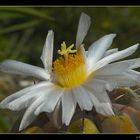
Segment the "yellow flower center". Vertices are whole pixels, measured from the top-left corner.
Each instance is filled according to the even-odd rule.
[[[65,43],[64,41],[61,45],[61,50],[58,50],[58,54],[62,55],[62,56],[55,60],[53,66],[54,66],[53,70],[57,81],[62,87],[67,88],[71,88],[77,86],[81,84],[86,80],[87,76],[85,61],[83,57],[78,52],[77,54],[77,50],[73,50],[71,49],[75,46],[73,44],[67,48]]]

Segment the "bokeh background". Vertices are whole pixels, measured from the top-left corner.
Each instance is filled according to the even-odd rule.
[[[116,33],[117,35],[112,44],[111,48],[117,47],[121,50],[135,44],[136,43],[140,43],[140,7],[72,7],[67,6],[63,7],[0,7],[0,62],[6,59],[13,59],[34,65],[43,66],[40,59],[41,52],[45,41],[48,30],[52,29],[55,33],[54,46],[55,46],[54,50],[55,52],[59,48],[62,41],[66,41],[66,44],[70,45],[75,42],[78,23],[81,12],[85,12],[87,14],[91,17],[92,23],[89,31],[84,41],[85,46],[86,48],[96,40],[101,37],[107,34],[112,33]],[[0,72],[0,100],[4,99],[7,96],[18,90],[27,86],[33,83],[33,79],[21,76],[9,75]],[[10,131],[16,120],[18,118],[19,112],[14,112],[7,110],[0,110],[0,133],[6,133]],[[140,48],[136,53],[128,58],[133,58],[140,57]],[[58,54],[54,53],[54,60],[57,55]]]

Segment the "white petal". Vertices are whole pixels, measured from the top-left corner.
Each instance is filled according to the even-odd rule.
[[[138,59],[134,59],[128,60],[134,62],[132,66],[131,65],[131,69],[139,68],[140,66],[140,58],[136,58]]]
[[[132,76],[130,74],[124,73],[125,74],[115,75],[107,75],[97,76],[96,78],[106,81],[113,87],[115,88],[122,87],[128,87],[135,86],[137,83],[136,79]]]
[[[50,121],[53,122],[54,126],[59,129],[60,127],[61,129],[62,123],[62,117],[61,112],[62,114],[61,107],[61,103],[60,105],[61,101],[59,100],[56,105],[52,113],[47,113],[47,115]]]
[[[110,116],[114,115],[114,113],[112,109],[112,107],[110,103],[102,103],[98,106],[96,106],[96,111],[101,114],[106,116]]]
[[[112,108],[111,102],[108,95],[107,96],[106,90],[109,83],[103,80],[95,79],[95,78],[92,80],[90,80],[83,85],[87,90],[86,89],[86,93],[88,93],[92,101],[97,112],[103,115],[114,115]]]
[[[50,77],[50,75],[43,69],[39,67],[35,66],[20,62],[13,60],[6,60],[0,64],[0,70],[7,73],[22,75],[31,76],[38,78],[42,80],[48,80]]]
[[[8,104],[7,103],[7,108],[14,111],[20,111],[20,110],[25,108],[31,104],[34,100],[33,101],[33,96],[29,95],[31,96],[27,95],[25,95],[13,101]]]
[[[35,90],[31,91],[24,95],[18,98],[7,104],[7,108],[10,108],[8,109],[18,111],[27,107],[35,100],[39,97],[41,97],[39,96],[45,94],[46,95],[49,89],[49,87],[45,86],[47,87],[42,87]]]
[[[104,53],[103,58],[112,54],[118,52],[118,48],[113,48],[115,49],[110,49],[108,50]],[[86,57],[88,56],[88,51],[85,51]]]
[[[111,104],[110,98],[109,97],[106,91],[105,91],[101,93],[99,92],[93,92],[93,93],[99,101],[101,103],[110,103]]]
[[[77,53],[79,53],[86,61],[86,52],[84,46],[84,44],[83,44],[78,48]]]
[[[140,82],[140,72],[133,70],[129,70],[126,72],[129,76],[130,74],[134,79],[135,77],[136,81],[138,81],[139,84]]]
[[[6,108],[7,106],[7,104],[20,97],[27,94],[28,93],[32,91],[33,92],[34,92],[38,89],[42,88],[43,87],[47,87],[51,85],[53,85],[49,82],[41,82],[39,83],[34,85],[23,89],[9,96],[3,100],[0,104],[0,108]]]
[[[117,52],[106,57],[97,62],[92,69],[92,71],[96,71],[98,69],[106,65],[107,65],[107,64],[112,62],[126,57],[134,53],[138,47],[139,44],[136,44],[124,50]]]
[[[94,105],[96,111],[101,114],[104,115],[108,115],[106,116],[110,115],[114,115],[114,113],[112,109],[112,104],[111,106],[110,100],[109,100],[105,102],[102,101],[101,103],[98,98],[98,97],[95,96],[93,92],[92,94],[91,90],[90,93],[88,90],[87,95],[88,93]],[[104,98],[104,95],[102,95],[102,98]]]
[[[53,54],[53,47],[54,37],[54,33],[51,29],[48,33],[45,44],[43,48],[42,55],[41,54],[41,59],[44,65],[45,69],[51,73],[52,69]]]
[[[105,36],[104,36],[95,42],[89,47],[87,57],[88,61],[88,65],[89,69],[92,68],[95,63],[102,58],[105,52],[110,46],[111,45],[113,40],[116,35],[117,34],[110,34]]]
[[[114,75],[123,73],[127,71],[133,64],[132,62],[125,62],[123,63],[115,63],[109,64],[101,68],[96,71],[96,75]],[[94,75],[94,72],[93,73]]]
[[[91,23],[90,18],[89,16],[84,13],[82,13],[80,17],[78,28],[76,39],[76,48],[80,47],[87,33]]]
[[[106,86],[107,82],[104,81],[99,79],[95,79],[93,76],[93,79],[90,79],[86,81],[83,85],[87,88],[93,90],[93,91],[102,93],[103,92],[106,90]],[[89,78],[90,78],[90,77],[89,76]]]
[[[138,58],[134,59],[127,60],[121,61],[116,63],[122,63],[123,64],[127,62],[128,63],[132,63],[133,65],[129,68],[134,69],[140,67],[140,58]]]
[[[118,48],[114,48],[114,49],[107,50],[104,54],[103,57],[105,57],[114,53],[118,52]]]
[[[72,93],[71,92],[73,91],[67,91],[67,92],[63,94],[62,99],[62,123],[66,123],[64,124],[69,125],[70,122],[75,111],[76,106],[76,102],[73,97]]]
[[[45,98],[45,101],[41,104],[40,105],[36,110],[35,113],[37,115],[42,112],[52,112],[54,109],[59,100],[62,95],[64,91],[64,90],[59,88],[59,89],[55,87],[52,87],[52,88],[49,93]]]
[[[32,103],[28,109],[26,111],[23,117],[20,125],[19,130],[20,131],[25,128],[32,123],[36,116],[34,114],[35,109],[44,101],[44,97],[42,96],[40,97]]]
[[[99,80],[97,83],[92,81],[88,83],[86,83],[83,85],[85,88],[86,89],[95,95],[96,97],[99,101],[100,102],[110,102],[110,100],[106,92],[106,84],[107,84],[105,81],[103,85],[102,82],[98,82],[103,80]],[[100,89],[100,87],[101,87],[103,89]],[[102,87],[100,86],[104,86]],[[97,79],[96,80],[97,82]]]
[[[73,94],[75,99],[78,103],[82,111],[83,109],[86,110],[90,111],[92,108],[93,104],[90,99],[89,95],[86,93],[86,89],[84,87],[80,86],[74,89],[73,90]]]

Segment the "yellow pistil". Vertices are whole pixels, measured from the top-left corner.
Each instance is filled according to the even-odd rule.
[[[77,55],[77,50],[73,50],[71,49],[75,46],[73,44],[71,45],[67,48],[65,43],[64,41],[61,45],[61,50],[58,50],[58,54],[62,55],[62,57],[60,57],[54,61],[54,68],[53,68],[55,76],[57,81],[62,87],[67,88],[71,88],[77,86],[81,84],[86,80],[87,76],[85,62],[84,58],[78,53]]]
[[[72,50],[72,49],[74,46],[74,44],[70,45],[67,49],[65,42],[64,41],[61,45],[61,50],[58,50],[58,54],[63,55],[61,56],[65,56],[64,57],[66,64],[68,60],[68,57],[69,53],[76,53],[78,51],[76,50]]]

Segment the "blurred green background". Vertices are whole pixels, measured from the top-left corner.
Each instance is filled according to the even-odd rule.
[[[45,41],[48,30],[52,28],[55,33],[54,46],[55,46],[54,50],[55,52],[59,48],[62,41],[66,41],[66,44],[70,45],[75,42],[76,35],[78,23],[81,12],[85,12],[87,14],[91,17],[92,23],[89,32],[84,41],[86,49],[92,43],[99,38],[107,34],[112,33],[116,33],[117,35],[111,47],[112,48],[117,47],[121,50],[135,44],[140,42],[140,7],[70,7],[66,7],[0,7],[0,62],[6,59],[13,59],[27,63],[39,66],[43,66],[40,60],[41,51]],[[14,113],[7,111],[0,110],[0,132],[9,132],[16,118]],[[13,93],[13,91],[19,89],[13,83],[6,79],[2,74],[0,78],[0,99],[4,98],[9,94]],[[136,53],[128,58],[136,57],[140,57],[140,48]]]

